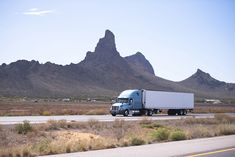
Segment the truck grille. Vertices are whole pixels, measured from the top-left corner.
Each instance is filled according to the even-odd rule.
[[[118,110],[119,107],[117,106],[112,106],[112,110]]]

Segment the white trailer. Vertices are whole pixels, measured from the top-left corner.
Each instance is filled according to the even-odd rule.
[[[170,115],[177,114],[183,115],[187,114],[187,110],[192,110],[194,107],[194,94],[192,93],[187,93],[173,92],[157,91],[143,90],[143,95],[142,99],[144,101],[142,102],[145,109],[151,109],[166,110],[167,108],[169,116]]]
[[[154,108],[163,109],[183,109],[181,108],[188,109],[193,109],[194,107],[194,95],[191,93],[185,93],[173,92],[155,91],[144,90],[143,97],[143,103],[145,108],[148,109]]]

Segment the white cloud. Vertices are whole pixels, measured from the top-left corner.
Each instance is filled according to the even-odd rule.
[[[27,11],[22,13],[22,14],[26,15],[30,15],[41,16],[55,12],[55,10],[41,10],[37,8],[32,8]]]
[[[36,8],[32,8],[28,10],[32,12],[34,11],[38,11],[40,9]]]

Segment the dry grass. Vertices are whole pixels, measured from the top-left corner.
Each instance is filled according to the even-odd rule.
[[[195,113],[235,113],[235,105],[233,104],[208,104],[199,103],[195,104],[194,114]]]
[[[141,121],[134,121],[128,122],[121,120],[116,120],[113,122],[101,122],[92,119],[87,122],[66,122],[65,120],[57,121],[49,121],[45,124],[38,124],[32,125],[32,131],[25,134],[18,134],[14,127],[16,126],[8,126],[2,125],[0,133],[0,156],[12,154],[14,156],[23,156],[24,154],[28,156],[35,156],[49,154],[53,154],[71,152],[84,151],[109,148],[136,145],[166,141],[170,141],[217,136],[235,134],[235,117],[231,117],[223,114],[219,114],[214,117],[216,118],[204,119],[200,119],[190,118],[178,120],[154,121],[145,118]]]
[[[57,102],[51,101],[40,101],[36,102],[30,101],[24,101],[16,100],[8,101],[4,100],[6,101],[0,101],[0,116],[22,116],[41,115],[45,116],[56,115],[98,115],[109,114],[110,103],[108,102],[71,102],[55,101]]]
[[[1,100],[0,98],[0,116],[14,116],[37,115],[41,115],[45,116],[56,115],[100,115],[109,114],[110,102],[102,102],[100,101],[92,102],[81,101],[65,102],[57,100],[41,100],[35,101],[31,100],[15,99],[5,99]],[[195,106],[194,112],[197,113],[216,113],[235,112],[235,105],[231,104],[227,105],[228,104],[221,104],[217,105],[209,104],[204,104],[196,103]],[[167,111],[163,111],[164,114]]]

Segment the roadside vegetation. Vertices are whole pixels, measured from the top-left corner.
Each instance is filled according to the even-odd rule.
[[[76,100],[72,99],[69,101],[65,101],[58,99],[14,99],[6,98],[4,99],[0,97],[0,116],[38,116],[67,115],[102,115],[109,114],[109,109],[111,105],[111,100],[107,98],[100,100],[86,100],[84,99],[80,100]],[[226,104],[213,104],[195,103],[194,113],[223,113],[230,112],[235,113],[235,105],[230,102]],[[167,113],[164,110],[163,113]]]
[[[68,122],[64,120],[57,121],[51,120],[44,124],[35,124],[33,125],[26,121],[22,124],[14,125],[0,125],[0,157],[10,157],[14,156],[21,157],[25,157],[42,155],[51,154],[66,153],[102,149],[119,147],[132,146],[154,143],[162,142],[183,140],[217,136],[235,134],[235,118],[224,114],[218,114],[213,118],[200,119],[190,118],[175,120],[153,121],[145,117],[140,121],[134,121],[128,122],[116,119],[114,122],[100,122],[92,119],[87,122]]]
[[[25,101],[21,100],[0,100],[0,116],[42,116],[63,115],[100,115],[109,114],[110,102],[98,101],[94,102],[88,101],[75,101],[67,102],[51,100],[43,100],[37,101],[29,100]]]

